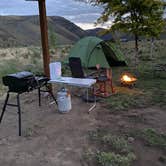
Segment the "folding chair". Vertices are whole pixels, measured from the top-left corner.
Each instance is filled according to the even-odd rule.
[[[82,67],[81,60],[80,58],[76,57],[70,57],[69,60],[69,66],[71,70],[72,77],[77,78],[85,78],[84,72]]]
[[[109,97],[111,95],[108,91],[108,86],[106,85],[110,85],[112,93],[114,93],[114,91],[112,81],[112,72],[111,68],[109,69],[104,69],[104,72],[101,72],[100,65],[98,64],[97,63],[96,67],[98,71],[97,83],[98,87],[98,88],[95,93],[96,96],[105,97]]]
[[[77,78],[93,78],[89,76],[86,77],[83,70],[81,62],[81,59],[78,57],[70,57],[69,60],[69,66],[71,70],[72,77]],[[82,96],[84,101],[90,102],[94,102],[94,100],[96,101],[100,100],[93,94],[95,94],[94,91],[94,86],[92,90],[92,95],[85,95]],[[88,94],[88,92],[86,93]]]

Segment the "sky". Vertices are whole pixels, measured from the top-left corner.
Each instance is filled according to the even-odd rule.
[[[94,28],[94,23],[100,15],[101,11],[102,13],[102,8],[91,6],[91,5],[80,2],[77,2],[73,0],[46,0],[47,14],[49,16],[60,16],[64,17],[84,29],[89,29]],[[38,15],[38,5],[37,1],[27,2],[29,1],[21,0],[0,0],[0,15]]]

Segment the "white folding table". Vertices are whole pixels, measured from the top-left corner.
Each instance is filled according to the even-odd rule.
[[[59,77],[61,78],[57,78],[53,80],[49,80],[48,83],[55,84],[53,83],[60,84],[65,84],[71,86],[75,86],[83,88],[87,88],[87,99],[88,97],[88,89],[92,87],[96,82],[96,79],[85,78],[81,78],[65,77]],[[88,112],[92,111],[92,110],[96,105],[96,96],[94,102],[94,103],[90,108],[88,111]]]

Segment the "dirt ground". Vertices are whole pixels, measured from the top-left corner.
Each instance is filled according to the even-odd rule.
[[[126,111],[121,111],[115,114],[109,113],[108,110],[104,109],[103,111],[99,111],[98,113],[98,117],[96,118],[98,122],[100,130],[105,130],[105,129],[109,130],[113,133],[120,135],[129,135],[129,133],[138,131],[139,130],[143,130],[148,128],[152,128],[159,132],[160,133],[166,133],[166,115],[165,111],[158,107],[151,107],[147,108],[139,109],[134,109]],[[136,161],[132,162],[132,166],[165,166],[166,164],[165,162],[163,163],[159,161],[161,156],[166,156],[166,151],[162,150],[161,148],[148,146],[142,139],[134,139],[131,143],[134,153],[136,156]]]
[[[72,97],[72,110],[66,114],[62,114],[58,113],[56,104],[51,104],[50,106],[51,99],[46,97],[42,97],[42,106],[38,107],[38,101],[37,92],[35,92],[21,95],[22,121],[22,136],[18,137],[17,109],[8,107],[3,119],[2,124],[0,124],[0,166],[74,166],[84,166],[88,165],[84,158],[84,153],[91,145],[88,133],[99,128],[102,129],[107,129],[115,133],[124,133],[131,130],[146,128],[150,127],[156,129],[161,132],[166,132],[166,112],[160,108],[156,107],[152,107],[141,109],[134,109],[123,112],[112,113],[102,106],[102,103],[97,103],[97,107],[89,114],[86,112],[91,104],[87,104],[77,97]],[[149,148],[143,144],[142,140],[134,140],[132,143],[137,159],[133,164],[133,166],[163,166],[166,164],[159,161],[159,156],[166,156],[162,150],[157,148]],[[3,98],[0,102],[1,109],[3,105]],[[13,96],[11,102],[15,101]]]

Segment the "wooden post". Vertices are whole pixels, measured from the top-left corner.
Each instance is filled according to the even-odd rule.
[[[50,60],[49,52],[48,37],[48,27],[47,22],[46,9],[45,0],[38,0],[39,8],[40,25],[41,31],[41,38],[42,46],[43,58],[44,72],[46,76],[50,78],[49,66]]]

